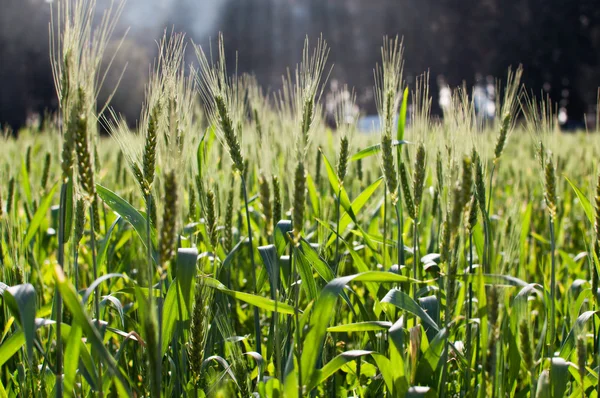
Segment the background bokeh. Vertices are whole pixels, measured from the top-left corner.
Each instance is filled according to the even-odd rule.
[[[156,41],[167,27],[186,32],[194,42],[206,46],[222,30],[232,69],[237,50],[238,71],[254,73],[262,85],[272,90],[279,89],[282,73],[299,61],[304,37],[317,38],[321,33],[331,47],[330,63],[335,65],[329,82],[338,81],[356,87],[359,105],[365,114],[375,113],[372,96],[373,68],[380,57],[380,46],[384,35],[405,37],[405,79],[412,85],[416,76],[429,71],[433,97],[437,95],[438,84],[460,85],[464,81],[468,86],[505,76],[508,67],[523,64],[525,85],[535,94],[548,93],[555,102],[566,110],[570,124],[582,125],[584,115],[594,116],[600,82],[600,0],[257,0],[128,0],[114,40],[129,31],[105,87],[104,95],[108,95],[126,63],[128,67],[112,104],[135,125],[150,64],[156,52]],[[49,61],[48,32],[51,2],[44,0],[0,0],[0,124],[19,128],[30,117],[55,109],[56,102]],[[109,5],[110,0],[97,0],[100,9]],[[440,112],[434,99],[434,113]],[[190,63],[195,60],[190,50]]]

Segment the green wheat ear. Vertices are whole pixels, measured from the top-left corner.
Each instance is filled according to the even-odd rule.
[[[265,218],[265,222],[267,229],[267,235],[271,235],[273,228],[272,226],[273,222],[273,215],[271,203],[271,199],[270,186],[269,182],[263,173],[261,172],[259,176],[259,195],[261,206],[263,210],[263,214]]]
[[[472,195],[471,199],[468,205],[468,211],[465,212],[465,225],[469,234],[474,230],[472,229],[476,226],[478,219],[478,213],[477,200],[475,195]]]
[[[86,217],[85,219],[85,215],[86,207],[85,202],[82,198],[78,198],[76,205],[75,214],[74,238],[74,243],[76,244],[80,242],[83,236],[84,232]]]
[[[356,163],[356,171],[357,179],[362,182],[363,180],[364,175],[363,174],[363,163],[362,159],[358,159]]]
[[[531,341],[529,328],[528,324],[526,320],[522,320],[519,325],[519,333],[520,339],[519,350],[523,361],[528,371],[530,371],[533,367],[534,362],[533,359],[533,354],[531,346]]]
[[[205,209],[206,224],[208,236],[211,244],[215,250],[217,245],[218,240],[217,233],[217,226],[216,203],[216,198],[214,192],[210,189],[206,190]]]
[[[472,163],[471,159],[466,155],[463,159],[462,171],[461,186],[461,196],[460,201],[462,209],[466,206],[470,199],[472,191],[473,179]]]
[[[340,150],[338,160],[337,169],[337,173],[338,179],[340,184],[343,184],[347,171],[347,166],[349,158],[349,141],[347,136],[342,135],[340,139]]]
[[[6,213],[10,216],[12,209],[14,200],[15,184],[15,178],[11,177],[9,181],[7,193],[6,204]]]
[[[476,151],[474,151],[474,155],[475,177],[475,189],[477,200],[479,204],[482,214],[486,214],[486,196],[484,176],[482,163],[480,158]]]
[[[87,195],[90,201],[94,200],[95,195],[94,172],[88,140],[88,121],[86,113],[85,94],[81,86],[77,92],[77,104],[71,116],[75,119],[74,126],[74,136],[75,150],[78,162],[79,182],[82,188]]]
[[[293,201],[293,210],[292,217],[295,242],[299,242],[304,223],[304,218],[306,189],[305,185],[306,181],[306,176],[303,162],[298,162],[295,171]]]
[[[232,184],[228,194],[228,198],[227,203],[225,215],[224,238],[224,248],[228,253],[233,247],[233,225],[234,209],[234,205],[235,193],[234,184]]]
[[[238,171],[243,173],[245,168],[244,165],[244,159],[241,153],[241,147],[234,129],[233,121],[230,116],[229,111],[226,105],[224,98],[217,94],[214,98],[221,127],[226,144],[232,161],[235,167]]]
[[[44,189],[45,191],[48,182],[51,164],[51,155],[48,151],[45,155],[44,163],[40,185],[43,191]]]
[[[178,199],[177,192],[177,183],[174,171],[170,171],[164,175],[164,206],[160,234],[159,253],[161,266],[159,270],[161,277],[165,277],[168,264],[175,255],[176,232],[177,218],[177,203]]]
[[[503,115],[500,131],[497,140],[494,153],[494,163],[498,162],[503,152],[508,134],[509,129],[511,120],[511,114],[507,112]]]
[[[144,195],[150,195],[155,176],[155,175],[158,135],[158,126],[161,109],[158,102],[152,109],[148,122],[143,157],[143,177],[144,181],[143,185]]]
[[[440,238],[439,246],[440,256],[440,262],[448,262],[450,258],[450,228],[447,220],[448,216],[446,214],[446,220],[443,221],[441,225]]]
[[[587,349],[584,335],[581,335],[577,337],[576,351],[577,353],[577,358],[578,368],[580,380],[583,383],[586,373]]]
[[[409,216],[414,220],[417,220],[417,213],[415,205],[413,201],[409,184],[408,179],[407,173],[404,162],[400,163],[399,171],[402,187],[402,191],[405,202]]]
[[[546,163],[545,168],[545,200],[550,217],[554,219],[556,215],[557,204],[556,187],[556,178],[554,164],[551,157]]]
[[[193,184],[189,183],[191,184],[188,184],[188,219],[191,221],[195,220],[196,216],[196,203],[195,190]]]
[[[381,144],[382,152],[382,165],[385,179],[388,190],[393,199],[394,203],[397,197],[397,190],[398,184],[397,175],[394,163],[394,158],[392,146],[392,140],[391,135],[383,135]]]
[[[413,191],[414,195],[415,211],[416,215],[418,215],[422,200],[426,173],[426,153],[424,144],[420,143],[417,149],[414,166],[413,183]]]

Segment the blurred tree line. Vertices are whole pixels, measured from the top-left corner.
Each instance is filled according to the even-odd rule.
[[[116,81],[125,62],[130,63],[112,104],[134,124],[137,117],[149,64],[156,50],[154,43],[165,27],[175,25],[175,30],[187,32],[195,42],[204,45],[220,31],[224,32],[229,59],[233,62],[238,51],[238,72],[253,72],[262,84],[272,90],[279,89],[282,74],[300,60],[302,43],[306,35],[316,39],[321,33],[331,47],[330,62],[335,64],[331,78],[356,87],[360,104],[367,113],[375,112],[372,96],[373,68],[380,58],[380,46],[384,35],[405,37],[405,79],[413,85],[415,77],[426,71],[430,72],[431,94],[435,96],[440,78],[451,86],[475,84],[477,75],[504,78],[508,67],[523,64],[525,73],[523,80],[529,90],[539,96],[543,91],[567,109],[570,118],[580,121],[583,114],[594,112],[600,80],[600,0],[233,0],[211,1],[184,0],[154,1],[129,0],[130,15],[134,15],[144,2],[144,19],[153,19],[140,27],[133,25],[106,88]],[[16,127],[24,123],[28,114],[41,113],[56,106],[48,53],[48,33],[49,7],[46,0],[2,0],[0,7],[0,122]],[[210,25],[202,17],[208,6],[216,17]],[[124,24],[131,24],[131,19],[125,18]]]

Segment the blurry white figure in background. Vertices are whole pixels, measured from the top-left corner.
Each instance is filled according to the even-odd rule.
[[[558,117],[558,121],[560,125],[562,125],[566,124],[568,120],[568,116],[566,107],[562,106],[559,108]]]
[[[335,120],[336,116],[336,112],[340,109],[344,109],[347,114],[340,115],[344,121],[350,122],[358,117],[359,109],[357,105],[353,103],[352,94],[345,85],[341,90],[339,83],[336,79],[332,79],[330,85],[330,89],[325,98],[325,119],[329,128],[336,128],[336,124]],[[340,102],[344,103],[343,107]]]
[[[452,103],[452,91],[446,81],[444,75],[438,75],[437,80],[439,91],[439,95],[438,102],[441,109],[443,113],[445,113],[450,110]]]
[[[496,86],[494,77],[489,74],[486,78],[487,83],[486,86],[486,92],[488,100],[487,109],[487,114],[490,118],[494,118],[496,111]]]
[[[488,77],[487,84],[484,85],[483,79],[481,75],[477,73],[476,78],[476,82],[473,91],[473,102],[477,124],[478,127],[482,127],[489,121],[494,119],[496,107],[495,106],[495,90],[493,87],[493,83],[490,82],[491,77]]]

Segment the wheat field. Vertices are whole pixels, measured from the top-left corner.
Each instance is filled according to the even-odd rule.
[[[134,129],[98,97],[104,75],[101,60],[113,56],[105,50],[123,6],[119,3],[96,18],[94,0],[55,1],[51,30],[52,66],[59,105],[58,113],[40,126],[1,136],[0,167],[0,397],[58,396],[371,397],[598,397],[600,354],[598,275],[600,267],[600,143],[597,132],[560,133],[552,101],[534,96],[520,82],[522,69],[510,70],[501,82],[494,120],[481,121],[467,88],[456,88],[442,119],[432,118],[428,75],[422,75],[410,89],[402,78],[403,50],[399,38],[383,38],[380,63],[374,66],[374,89],[380,124],[375,133],[360,133],[352,89],[327,93],[328,48],[324,39],[307,39],[300,63],[285,73],[281,90],[267,93],[252,77],[228,68],[221,36],[212,54],[188,41],[183,34],[165,33],[151,71],[139,120]],[[335,99],[333,127],[325,120],[324,97]],[[195,54],[196,61],[187,66],[185,54]]]

